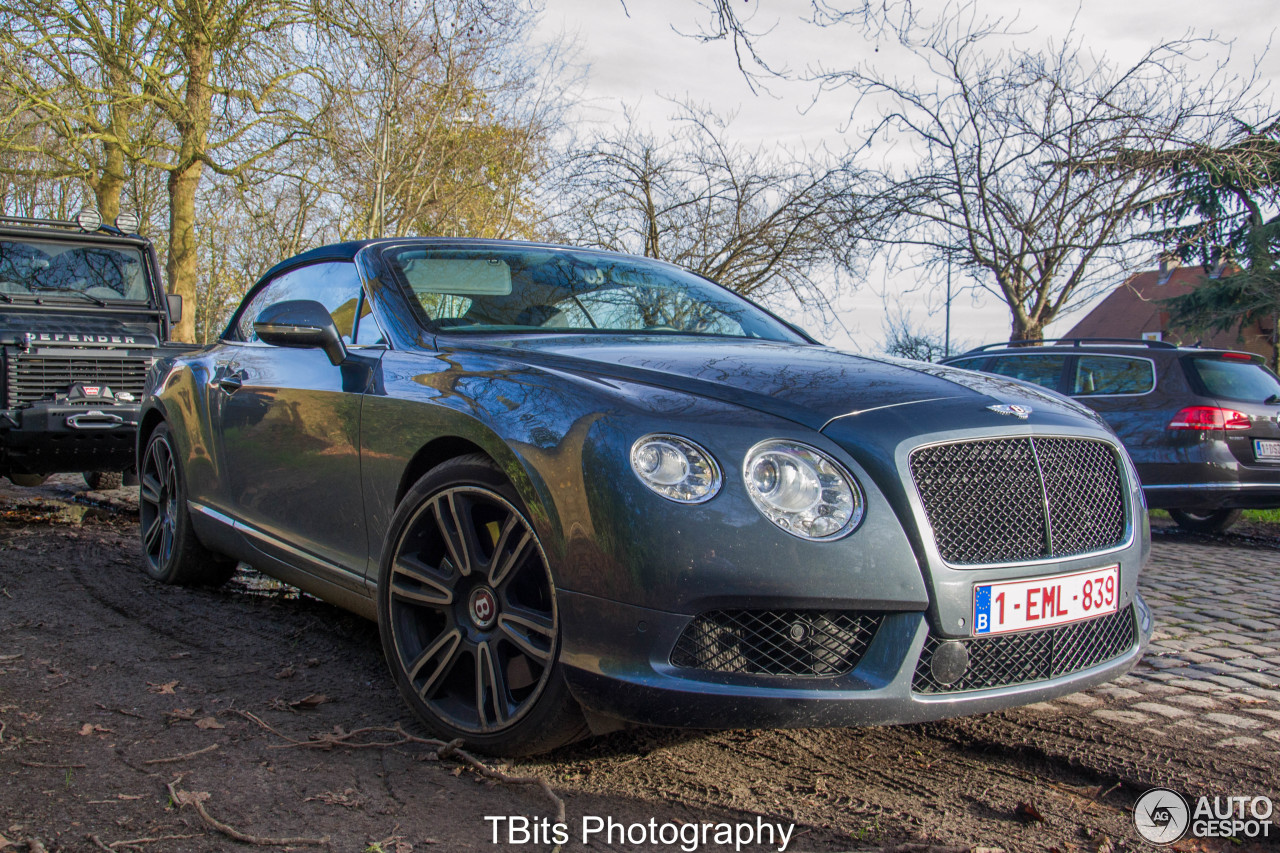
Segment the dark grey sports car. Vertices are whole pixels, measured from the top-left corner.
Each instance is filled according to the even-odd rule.
[[[817,345],[800,331],[719,286],[671,265],[619,254],[545,245],[463,240],[399,239],[329,245],[278,264],[250,291],[219,343],[155,364],[139,432],[142,539],[147,571],[161,582],[217,584],[228,579],[237,560],[378,621],[389,667],[408,704],[434,732],[489,752],[534,753],[625,721],[683,727],[850,725],[921,721],[1046,699],[1111,679],[1137,662],[1152,626],[1136,582],[1150,542],[1139,483],[1123,448],[1093,413],[1057,395],[1011,380],[936,366],[855,356]]]

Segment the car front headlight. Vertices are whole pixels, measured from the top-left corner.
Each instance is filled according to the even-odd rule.
[[[723,481],[719,467],[710,453],[687,439],[667,434],[651,434],[638,439],[632,446],[630,457],[631,467],[639,479],[649,488],[663,497],[676,502],[694,504],[710,500],[718,491]]]
[[[838,538],[856,527],[863,515],[865,504],[860,488],[838,463],[817,449],[797,442],[781,440],[768,440],[753,447],[746,456],[743,473],[748,494],[761,513],[784,531],[805,539],[818,541]]]

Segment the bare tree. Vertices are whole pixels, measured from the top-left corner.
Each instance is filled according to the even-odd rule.
[[[337,7],[327,63],[330,75],[327,143],[338,180],[331,185],[351,214],[343,230],[357,237],[417,233],[504,237],[529,233],[527,199],[567,104],[561,84],[564,63],[555,44],[534,58],[525,46],[533,20],[532,10],[519,2],[494,3],[489,0],[431,0],[418,4],[388,4],[363,0],[335,0]]]
[[[170,290],[193,301],[197,276],[196,198],[205,169],[244,180],[255,166],[292,139],[306,121],[296,81],[312,69],[297,57],[306,40],[305,26],[318,8],[304,0],[57,0],[12,0],[0,15],[0,37],[11,66],[3,84],[15,107],[59,139],[60,147],[44,153],[92,186],[104,216],[113,217],[132,172],[144,167],[166,173],[168,200],[167,268]],[[174,333],[181,340],[193,339],[192,313],[187,311]]]
[[[889,152],[876,196],[849,200],[862,222],[875,224],[861,234],[884,251],[895,267],[955,265],[1009,305],[1013,339],[1041,339],[1045,325],[1099,291],[1118,282],[1141,254],[1134,248],[1141,236],[1137,215],[1168,190],[1150,161],[1158,152],[1222,135],[1248,107],[1249,82],[1226,77],[1218,67],[1194,68],[1195,54],[1210,45],[1197,39],[1164,43],[1149,50],[1132,65],[1122,66],[1084,54],[1077,39],[1070,37],[1055,49],[1015,51],[1006,29],[981,20],[970,5],[932,25],[902,34],[902,46],[919,71],[918,76],[900,80],[864,63],[845,71],[823,71],[818,77],[828,91],[851,91],[861,103],[880,103],[884,115],[870,138]],[[1121,151],[1149,153],[1111,161],[1108,168],[1092,167]]]
[[[622,131],[599,135],[572,153],[553,184],[558,194],[548,201],[554,213],[552,226],[559,239],[667,260],[694,270],[743,294],[766,299],[789,292],[804,301],[821,300],[816,274],[832,269],[847,244],[832,216],[834,199],[845,190],[848,173],[817,161],[747,150],[728,141],[727,122],[707,110],[686,105],[680,108],[678,126],[664,139],[640,131],[631,120]]]

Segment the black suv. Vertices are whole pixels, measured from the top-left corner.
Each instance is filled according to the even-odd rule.
[[[85,210],[73,222],[0,216],[0,473],[18,485],[37,485],[53,472],[84,472],[91,488],[119,485],[121,473],[133,469],[138,413],[146,372],[182,307],[179,300],[165,295],[154,248],[147,239],[130,234],[137,224],[122,216],[116,225],[104,225],[94,210]]]
[[[1220,531],[1236,521],[1242,508],[1280,508],[1280,381],[1259,356],[1244,352],[1176,346],[1162,341],[1059,339],[1036,345],[1022,342],[988,345],[942,361],[948,365],[993,373],[1041,385],[1073,398],[1097,411],[1121,438],[1138,469],[1149,507],[1166,509],[1180,526],[1200,532]]]

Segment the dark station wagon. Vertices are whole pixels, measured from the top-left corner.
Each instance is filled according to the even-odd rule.
[[[221,583],[240,561],[377,621],[391,673],[410,708],[436,733],[491,752],[528,754],[627,723],[707,728],[902,723],[991,710],[1069,693],[1114,678],[1137,662],[1152,626],[1136,584],[1150,544],[1137,474],[1114,434],[1087,408],[1022,383],[946,367],[855,356],[823,346],[752,303],[686,270],[650,259],[559,246],[469,240],[395,239],[339,244],[308,252],[273,267],[249,293],[218,343],[159,362],[150,374],[139,435],[142,546],[148,573],[166,583]]]
[[[1177,345],[1159,341],[1064,339],[1033,346],[1015,343],[988,345],[944,361],[951,366],[974,369],[1031,382],[1069,396],[1097,411],[1122,439],[1139,472],[1149,507],[1167,510],[1179,526],[1199,532],[1221,531],[1238,519],[1242,508],[1280,508],[1280,381],[1257,354]]]

